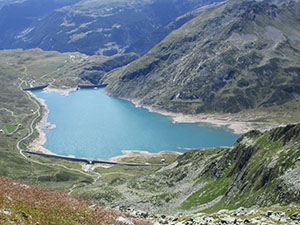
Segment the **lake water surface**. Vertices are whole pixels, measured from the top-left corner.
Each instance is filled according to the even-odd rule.
[[[236,141],[239,136],[232,133],[227,128],[215,128],[199,123],[181,123],[173,124],[170,118],[156,113],[151,113],[147,109],[135,107],[132,103],[127,101],[110,97],[102,93],[104,89],[86,89],[69,93],[69,96],[64,96],[54,92],[34,91],[34,93],[37,97],[45,99],[50,111],[48,121],[57,125],[55,129],[45,131],[47,139],[45,147],[55,153],[62,155],[73,155],[77,157],[82,157],[98,159],[107,159],[122,154],[121,150],[145,150],[156,153],[162,151],[172,151],[187,152],[178,148],[196,148],[226,146],[232,145]]]

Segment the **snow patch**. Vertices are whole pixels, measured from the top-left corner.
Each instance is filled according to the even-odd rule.
[[[35,29],[35,27],[30,27],[28,28],[27,28],[20,33],[19,35],[15,36],[15,39],[22,39],[24,41],[28,40],[24,37],[31,32],[31,31]]]

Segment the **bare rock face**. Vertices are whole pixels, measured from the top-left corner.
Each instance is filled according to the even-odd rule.
[[[138,60],[112,74],[115,79],[108,88],[109,93],[116,96],[136,101],[142,105],[146,105],[175,112],[192,113],[215,112],[234,113],[249,109],[259,109],[283,105],[292,101],[298,101],[300,94],[300,82],[299,77],[300,69],[298,65],[300,48],[299,20],[300,10],[299,2],[287,2],[277,5],[263,1],[230,1],[225,4],[207,13],[201,15],[187,23],[179,29],[173,32],[157,46]]]

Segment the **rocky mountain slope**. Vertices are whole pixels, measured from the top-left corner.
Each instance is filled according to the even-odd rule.
[[[241,207],[263,206],[299,204],[300,185],[299,181],[300,165],[300,124],[281,127],[262,133],[254,130],[244,135],[230,148],[222,148],[203,149],[190,151],[179,157],[176,161],[149,174],[143,174],[143,169],[138,176],[124,178],[117,176],[109,182],[104,178],[95,185],[91,185],[77,190],[76,193],[88,198],[113,206],[117,206],[128,211],[137,211],[155,215],[165,213],[170,215],[183,214],[189,214],[201,211],[208,212],[213,212],[223,209],[235,209]],[[116,168],[107,173],[117,172]]]
[[[277,106],[285,107],[285,103],[290,103],[294,106],[299,106],[300,92],[299,62],[300,58],[300,37],[299,30],[300,6],[299,2],[290,1],[277,5],[261,1],[229,1],[229,2],[212,11],[206,13],[199,16],[172,33],[164,40],[144,56],[113,74],[110,79],[108,91],[111,95],[135,101],[143,105],[175,112],[194,113],[212,112],[233,113],[251,109],[259,110]]]
[[[73,52],[78,51],[90,55],[96,54],[107,55],[112,55],[125,52],[133,51],[139,54],[143,54],[154,46],[173,30],[177,28],[187,21],[195,17],[200,12],[191,12],[198,8],[213,3],[223,1],[221,0],[189,0],[185,1],[173,0],[128,0],[124,1],[116,0],[111,1],[101,0],[66,0],[62,1],[52,0],[28,0],[18,3],[5,5],[0,11],[0,48],[4,49],[11,48],[40,48],[44,50],[56,50],[62,52]],[[173,22],[173,26],[167,25]]]

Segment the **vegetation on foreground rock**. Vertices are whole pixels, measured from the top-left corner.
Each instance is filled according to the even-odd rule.
[[[0,177],[0,223],[3,224],[116,224],[120,225],[129,223],[139,225],[146,225],[150,223],[129,217],[119,211],[107,209],[75,197],[71,197],[67,194],[53,191],[45,188],[27,185],[4,177]]]

